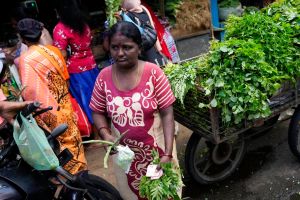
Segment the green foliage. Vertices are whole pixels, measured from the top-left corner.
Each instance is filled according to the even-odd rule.
[[[183,104],[187,92],[191,90],[198,91],[199,86],[203,88],[205,94],[211,98],[209,103],[199,102],[199,108],[207,108],[216,107],[220,109],[222,113],[222,121],[229,125],[233,122],[236,124],[240,123],[244,120],[250,120],[268,117],[271,113],[268,103],[269,99],[280,87],[285,80],[294,81],[300,76],[300,32],[300,19],[299,15],[300,5],[300,0],[280,0],[274,3],[260,11],[251,11],[240,17],[234,16],[230,16],[226,23],[225,29],[226,33],[225,42],[212,41],[209,53],[199,60],[198,59],[179,65],[173,65],[169,68],[165,69],[175,95]]]
[[[109,28],[110,27],[117,22],[117,20],[114,16],[115,13],[118,12],[121,4],[121,0],[105,0],[106,8],[106,16],[109,24]]]
[[[261,12],[253,12],[242,17],[230,16],[227,22],[225,27],[226,31],[226,36],[225,40],[229,40],[235,38],[243,40],[247,40],[252,39],[256,43],[262,45],[264,53],[266,54],[266,61],[271,64],[272,63],[273,67],[278,69],[282,74],[288,74],[292,78],[300,75],[300,69],[299,50],[294,44],[294,31],[290,24],[285,22],[283,23],[277,23],[270,17]]]
[[[282,1],[282,0],[272,4],[268,7],[264,9],[263,10],[264,13],[269,16],[277,23],[283,26],[286,23],[290,24],[293,32],[291,33],[293,37],[294,41],[294,44],[298,46],[298,51],[299,53],[300,37],[300,17],[299,13],[300,9],[300,1],[298,0]]]
[[[200,72],[201,80],[200,84],[204,89],[206,94],[213,96],[212,100],[208,106],[221,108],[223,121],[228,123],[234,120],[235,123],[240,123],[244,118],[249,120],[266,117],[271,113],[267,100],[280,86],[281,80],[287,77],[281,76],[276,69],[266,62],[266,57],[261,45],[257,44],[252,40],[244,40],[233,39],[223,42],[212,42],[211,46],[211,50],[208,57],[208,66],[200,68]]]
[[[174,24],[176,20],[176,16],[175,18],[177,12],[180,8],[181,3],[182,5],[182,0],[165,0],[165,12],[169,19],[172,24]]]
[[[240,1],[238,0],[218,0],[218,6],[222,8],[225,8],[234,7],[234,8],[240,5]]]
[[[177,193],[177,191],[182,185],[182,181],[181,181],[179,168],[175,167],[173,163],[169,162],[171,163],[162,163],[160,164],[164,174],[160,178],[155,180],[151,180],[149,177],[143,176],[141,179],[139,189],[140,196],[149,200],[165,200],[169,199],[180,200],[180,198]],[[159,155],[157,151],[153,150],[152,152],[153,160],[152,164],[158,164],[160,160],[159,159]]]
[[[204,57],[199,57],[201,58],[197,59],[180,64],[174,64],[168,63],[164,70],[164,71],[170,81],[171,87],[175,97],[180,100],[181,104],[184,105],[184,98],[188,91],[193,88],[195,87],[195,80],[197,76],[197,72],[200,67],[204,64]]]
[[[171,24],[175,24],[176,20],[176,14],[178,10],[179,10],[181,5],[183,1],[181,0],[164,0],[164,10],[166,17],[167,15],[168,20]],[[158,0],[145,0],[146,3],[155,11],[159,11],[161,7],[160,8],[160,3],[162,3]]]

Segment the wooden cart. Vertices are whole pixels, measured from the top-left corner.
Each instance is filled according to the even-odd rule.
[[[284,84],[277,93],[271,97],[269,103],[272,113],[268,118],[262,119],[255,121],[244,121],[238,125],[230,126],[225,126],[222,121],[219,109],[214,108],[206,109],[198,107],[199,102],[207,103],[211,101],[199,88],[197,92],[192,92],[186,95],[185,104],[185,109],[177,102],[174,107],[175,118],[179,123],[194,131],[187,144],[185,158],[185,162],[187,171],[194,180],[201,184],[211,184],[225,179],[233,173],[239,165],[246,150],[246,145],[245,140],[249,137],[270,129],[277,121],[280,114],[292,108],[296,108],[290,122],[288,134],[289,134],[289,143],[292,153],[300,159],[300,154],[298,148],[300,113],[299,99],[300,83],[297,84],[288,82]],[[263,125],[257,127],[258,122],[264,122]]]

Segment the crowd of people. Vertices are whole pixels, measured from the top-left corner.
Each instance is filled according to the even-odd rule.
[[[14,46],[14,51],[7,52],[8,47],[6,41],[0,41],[2,50],[10,64],[15,64],[18,70],[21,83],[23,89],[21,95],[24,102],[12,102],[4,101],[0,102],[0,115],[9,122],[13,121],[13,116],[22,108],[32,101],[39,101],[45,106],[53,106],[52,110],[41,115],[36,118],[39,125],[45,129],[51,131],[60,124],[68,123],[68,130],[58,138],[62,149],[68,148],[73,155],[73,159],[64,168],[73,173],[89,168],[85,156],[80,133],[72,105],[71,99],[73,96],[84,111],[96,137],[113,142],[117,137],[126,132],[125,136],[121,139],[120,144],[129,146],[135,155],[128,174],[115,166],[118,188],[123,198],[129,200],[140,199],[138,188],[141,177],[146,174],[146,168],[152,162],[151,152],[153,148],[159,151],[161,163],[170,162],[178,163],[174,135],[175,129],[172,104],[176,101],[167,78],[161,68],[162,64],[168,62],[167,58],[163,55],[159,41],[150,49],[146,51],[143,50],[141,33],[135,24],[120,20],[109,29],[107,36],[107,49],[112,59],[112,64],[102,69],[97,65],[91,49],[92,34],[88,24],[83,15],[76,0],[60,0],[57,9],[59,20],[51,35],[41,22],[27,17],[17,21],[15,37],[19,39]],[[123,11],[134,13],[129,15],[132,19],[139,18],[154,26],[150,13],[144,5],[138,0],[124,0],[121,6]]]

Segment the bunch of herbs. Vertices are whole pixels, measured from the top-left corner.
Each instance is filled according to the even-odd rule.
[[[225,40],[238,39],[247,41],[251,39],[256,43],[261,45],[262,49],[265,54],[266,62],[270,63],[270,65],[278,70],[281,75],[287,75],[293,80],[300,75],[300,67],[299,50],[294,44],[294,32],[293,28],[291,24],[286,22],[278,23],[271,17],[262,12],[253,12],[240,17],[230,16],[225,26],[226,31],[226,35]]]
[[[263,47],[252,40],[247,40],[232,39],[222,42],[213,41],[211,45],[211,50],[208,59],[208,64],[205,68],[200,68],[200,72],[201,76],[200,85],[204,88],[206,95],[211,95],[212,99],[208,106],[200,103],[200,108],[205,106],[221,108],[223,121],[227,123],[234,121],[236,124],[241,122],[244,118],[250,120],[268,116],[271,112],[267,100],[280,86],[280,81],[282,78],[276,69],[271,66],[266,60],[266,56],[263,51]]]
[[[149,200],[168,200],[166,199],[180,200],[180,198],[177,193],[178,191],[182,186],[182,184],[180,172],[179,168],[174,166],[173,162],[167,163],[160,163],[159,155],[157,151],[153,149],[152,153],[153,159],[152,164],[158,164],[160,165],[162,170],[163,170],[163,175],[158,179],[153,180],[152,181],[150,177],[143,176],[141,179],[139,187],[139,193],[142,198],[146,198]]]
[[[184,105],[184,100],[185,96],[191,89],[196,87],[195,80],[197,76],[197,72],[200,67],[205,63],[205,56],[180,64],[176,64],[168,63],[164,69],[164,71],[170,81],[171,87],[175,97],[180,100],[181,104]]]

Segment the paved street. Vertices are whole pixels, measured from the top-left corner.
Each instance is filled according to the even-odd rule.
[[[263,200],[300,200],[300,195],[297,193],[300,192],[300,164],[292,154],[289,149],[287,142],[287,133],[289,121],[285,121],[277,124],[271,131],[255,137],[248,141],[248,149],[239,169],[228,179],[218,184],[207,186],[200,185],[194,182],[185,173],[185,184],[183,197],[190,197],[196,200]],[[113,184],[115,184],[114,176],[111,170],[103,168],[103,148],[93,148],[87,150],[87,156],[91,172],[100,175]],[[181,162],[182,169],[184,170],[183,160],[184,156],[185,146],[189,137],[191,132],[180,125],[180,133],[177,139],[178,154]]]

